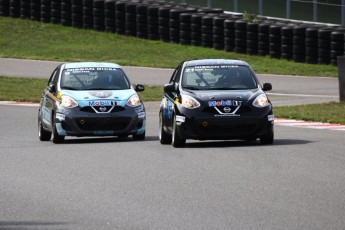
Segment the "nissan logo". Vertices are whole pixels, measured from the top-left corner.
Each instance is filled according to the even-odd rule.
[[[223,110],[225,113],[229,113],[231,110],[231,108],[229,107],[224,107]]]

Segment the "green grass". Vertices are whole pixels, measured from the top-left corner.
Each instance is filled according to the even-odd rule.
[[[253,68],[256,73],[261,73],[312,76],[318,76],[337,77],[337,67],[330,65],[315,65],[284,60],[275,59],[267,57],[248,55],[193,46],[187,46],[159,41],[140,39],[133,37],[104,32],[66,27],[59,25],[28,20],[16,19],[4,17],[0,17],[0,57],[63,61],[108,61],[117,63],[121,65],[173,68],[179,64],[182,60],[209,58],[241,59],[247,61]]]
[[[311,121],[323,122],[334,123],[345,124],[345,118],[344,114],[345,108],[345,104],[343,101],[342,103],[330,102],[331,103],[314,104],[294,106],[289,106],[275,107],[274,110],[275,117],[293,119]]]

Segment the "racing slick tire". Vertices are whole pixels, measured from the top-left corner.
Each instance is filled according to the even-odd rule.
[[[160,131],[159,132],[159,139],[161,144],[171,144],[172,140],[172,136],[168,134],[168,133],[164,131],[163,123],[162,114],[160,114],[159,119],[159,127]]]
[[[267,135],[261,137],[260,139],[260,143],[264,145],[266,145],[273,144],[274,140],[274,133],[272,132],[268,134],[265,134]]]
[[[145,132],[142,134],[134,134],[132,135],[132,139],[136,141],[144,140],[145,138]]]
[[[172,143],[173,147],[177,148],[179,147],[183,147],[185,145],[186,141],[186,139],[180,137],[179,133],[178,133],[176,121],[176,117],[174,117],[173,124],[172,141]]]
[[[52,127],[53,127],[52,138],[53,143],[58,144],[63,142],[65,138],[65,136],[63,136],[59,135],[56,129],[56,124],[54,123]]]
[[[51,132],[44,130],[41,119],[39,116],[38,121],[38,136],[40,141],[50,141],[51,137]]]

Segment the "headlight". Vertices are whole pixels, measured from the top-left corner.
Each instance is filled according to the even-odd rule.
[[[61,101],[60,106],[68,108],[73,108],[78,106],[78,104],[75,100],[68,96],[64,95],[61,96]]]
[[[198,108],[200,105],[200,104],[197,100],[190,96],[186,95],[182,95],[181,98],[181,103],[182,107],[184,107],[190,109]]]
[[[139,97],[136,93],[135,95],[131,96],[128,100],[126,104],[129,106],[134,107],[141,105],[141,102]]]
[[[265,107],[269,105],[268,99],[266,95],[264,94],[259,95],[255,100],[254,99],[253,105],[257,107]]]

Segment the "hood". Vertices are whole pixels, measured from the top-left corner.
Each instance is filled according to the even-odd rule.
[[[120,102],[126,103],[129,98],[130,97],[137,93],[132,89],[127,89],[125,90],[90,90],[82,91],[66,90],[62,90],[61,93],[62,95],[66,95],[71,97],[75,100],[81,105],[90,101],[117,101],[119,105],[123,103]]]
[[[217,90],[197,91],[185,91],[190,95],[196,98],[198,98],[202,101],[217,100],[238,100],[243,101],[254,100],[259,94],[263,93],[258,87],[257,89],[249,90]]]

